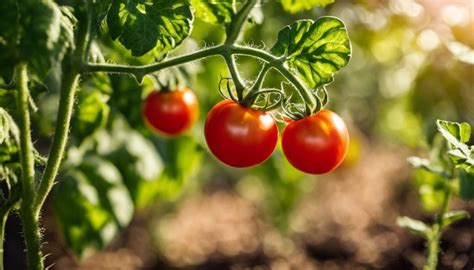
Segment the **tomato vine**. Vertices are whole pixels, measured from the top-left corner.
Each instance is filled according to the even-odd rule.
[[[8,197],[0,200],[0,241],[3,242],[3,230],[7,216],[14,205],[20,201],[19,213],[23,225],[29,269],[44,269],[43,255],[41,251],[41,237],[40,222],[41,210],[54,184],[65,152],[79,81],[84,74],[101,72],[132,74],[140,83],[146,75],[171,67],[214,56],[221,56],[227,65],[237,95],[236,100],[243,105],[265,111],[277,108],[284,101],[289,102],[282,89],[262,89],[262,83],[270,70],[276,70],[293,85],[303,101],[304,112],[301,117],[317,113],[324,101],[313,92],[332,81],[335,73],[349,62],[351,51],[349,39],[344,25],[339,19],[332,17],[322,17],[316,21],[308,20],[299,21],[281,30],[277,42],[271,52],[238,44],[238,40],[253,8],[258,4],[258,0],[245,0],[237,13],[235,1],[231,1],[231,8],[226,15],[218,14],[218,20],[226,25],[226,39],[222,44],[171,58],[164,57],[155,63],[135,66],[90,62],[91,48],[101,21],[106,17],[111,39],[117,39],[136,56],[141,56],[155,47],[160,47],[164,55],[183,41],[191,32],[193,17],[188,1],[167,1],[157,0],[143,7],[149,14],[144,13],[137,8],[134,1],[122,6],[124,0],[102,1],[89,0],[78,3],[73,7],[61,6],[53,1],[32,1],[24,4],[9,0],[1,8],[7,10],[12,17],[7,28],[20,29],[16,32],[4,31],[0,32],[0,39],[8,42],[0,46],[12,58],[6,59],[15,65],[14,79],[11,83],[0,85],[4,89],[15,89],[18,116],[21,181],[10,188]],[[29,83],[42,80],[55,65],[59,66],[62,72],[59,84],[59,103],[52,142],[41,177],[37,180],[35,173],[35,160],[43,160],[34,148],[31,136],[30,110],[31,96]],[[235,56],[246,56],[263,61],[262,68],[253,84],[249,86],[240,76]],[[267,95],[278,94],[277,102],[262,107],[254,106],[260,95]],[[175,28],[158,31],[161,16],[173,16],[170,22]],[[256,164],[267,158],[274,149],[278,132],[274,124],[271,133],[273,141],[267,152]],[[145,34],[136,31],[144,28],[151,30]],[[129,13],[134,16],[120,18]],[[4,251],[0,249],[0,260]],[[228,89],[230,96],[233,89]],[[171,14],[163,14],[164,10]]]

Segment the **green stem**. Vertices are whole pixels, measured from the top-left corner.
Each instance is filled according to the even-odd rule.
[[[223,55],[229,71],[236,89],[237,95],[237,100],[242,101],[245,88],[246,88],[244,83],[243,83],[241,78],[237,70],[236,63],[234,57],[230,54]]]
[[[266,63],[262,66],[262,67],[252,87],[251,87],[242,101],[243,106],[248,106],[252,105],[255,100],[256,96],[256,95],[261,88],[264,80],[268,72],[272,67]]]
[[[262,50],[254,48],[235,45],[222,45],[213,47],[185,55],[169,59],[162,62],[148,65],[138,66],[119,65],[109,64],[100,64],[88,63],[84,65],[84,72],[99,72],[116,73],[133,74],[136,76],[141,77],[146,74],[152,73],[168,67],[184,64],[188,62],[215,55],[220,55],[224,57],[228,54],[243,55],[257,58],[267,63],[285,77],[288,81],[292,83],[308,107],[312,109],[316,107],[316,99],[300,80],[288,70],[284,63],[284,59],[282,59]]]
[[[19,114],[20,146],[20,154],[22,182],[22,199],[19,213],[22,221],[23,232],[26,245],[28,264],[29,269],[44,269],[41,250],[41,244],[38,220],[34,215],[33,202],[35,198],[34,167],[33,145],[31,140],[30,119],[28,104],[29,92],[27,84],[28,80],[27,69],[25,64],[22,63],[16,66],[16,73],[18,77],[17,107]]]
[[[132,74],[138,78],[142,78],[144,75],[155,72],[168,67],[184,64],[193,61],[203,58],[207,57],[221,54],[224,46],[215,46],[192,53],[185,55],[169,59],[169,60],[161,62],[148,65],[138,66],[119,65],[103,64],[99,64],[89,63],[84,66],[84,72],[97,72],[104,71],[108,73],[123,73]]]
[[[244,27],[243,26],[247,20],[249,14],[258,1],[256,0],[247,0],[247,1],[241,9],[234,17],[231,24],[227,29],[227,37],[225,43],[226,44],[234,44],[237,39],[242,31],[240,30]]]
[[[437,217],[436,222],[432,225],[431,230],[431,234],[428,238],[428,257],[425,265],[423,270],[435,270],[437,269],[439,253],[440,246],[439,245],[441,239],[442,233],[444,226],[444,217],[448,210],[449,200],[451,193],[451,188],[448,186],[445,191],[442,205],[441,210]]]
[[[5,209],[1,209],[0,212],[0,270],[4,270],[4,244],[5,228],[6,222],[9,214],[9,210]]]
[[[37,195],[34,204],[35,215],[38,216],[42,206],[54,183],[55,178],[58,172],[62,158],[63,158],[64,150],[67,142],[71,116],[72,116],[74,101],[75,91],[77,87],[79,76],[78,72],[72,72],[64,75],[61,85],[61,88],[58,113],[54,136],[48,158],[47,164],[38,187]]]
[[[60,97],[54,136],[48,157],[48,160],[43,174],[39,183],[37,194],[33,207],[35,216],[39,217],[41,208],[50,192],[55,180],[63,157],[66,144],[68,139],[68,135],[73,109],[75,94],[81,71],[84,67],[80,65],[88,60],[91,39],[90,35],[92,26],[93,14],[86,11],[78,14],[85,23],[79,25],[78,32],[78,40],[76,50],[64,60],[63,72],[65,71],[61,82]]]

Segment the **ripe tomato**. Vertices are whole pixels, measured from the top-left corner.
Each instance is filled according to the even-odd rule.
[[[218,103],[211,109],[207,117],[205,125],[205,136],[207,144],[212,152],[219,160],[228,165],[235,167],[247,167],[256,165],[265,161],[274,151],[278,138],[278,128],[273,118],[268,114],[264,112],[251,109],[232,101],[226,100]]]
[[[197,119],[199,112],[197,99],[194,93],[186,87],[181,89],[173,91],[154,91],[149,94],[145,100],[143,106],[142,111],[145,121],[153,130],[162,135],[173,136],[179,135],[192,126],[192,125]]]
[[[282,139],[282,146],[284,154],[290,163],[296,168],[306,173],[313,174],[321,174],[326,173],[338,167],[345,157],[348,148],[349,140],[349,136],[347,128],[343,120],[334,112],[327,110],[321,110],[317,114],[292,122],[283,130]]]

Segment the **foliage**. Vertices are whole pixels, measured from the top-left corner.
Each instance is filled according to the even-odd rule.
[[[472,157],[474,153],[474,147],[466,144],[469,140],[471,135],[471,126],[467,123],[461,123],[438,120],[436,124],[439,133],[443,139],[443,144],[435,145],[432,151],[432,159],[430,160],[414,157],[409,158],[409,163],[416,169],[427,173],[418,176],[424,176],[431,180],[422,180],[423,184],[420,187],[420,193],[425,207],[431,210],[440,209],[434,223],[429,225],[421,221],[415,220],[408,217],[400,217],[396,222],[402,227],[407,228],[411,232],[421,237],[425,238],[428,242],[428,258],[424,269],[428,270],[437,268],[439,248],[439,243],[443,230],[452,223],[470,217],[466,211],[448,211],[448,205],[451,194],[458,195],[465,200],[470,200],[474,198],[472,189],[474,177],[472,162]],[[460,192],[456,194],[455,186],[457,181],[461,187]]]

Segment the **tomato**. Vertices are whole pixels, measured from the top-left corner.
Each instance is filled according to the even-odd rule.
[[[282,136],[282,146],[284,154],[290,163],[296,168],[306,173],[313,174],[321,174],[329,172],[339,166],[344,159],[347,152],[349,141],[349,134],[346,126],[343,120],[334,112],[327,110],[322,110],[316,114],[294,121],[287,125],[283,131]]]
[[[199,112],[198,103],[196,96],[191,90],[185,87],[181,89],[173,91],[154,91],[149,94],[145,100],[143,105],[142,112],[146,123],[155,131],[160,134],[168,136],[175,136],[182,133],[192,126],[193,123],[197,120]]]
[[[205,125],[205,136],[207,144],[211,151],[219,160],[228,165],[235,167],[248,167],[260,164],[266,160],[273,152],[276,146],[278,138],[278,129],[273,117],[264,112],[251,109],[232,101],[226,100],[218,103],[211,109],[207,117]]]

